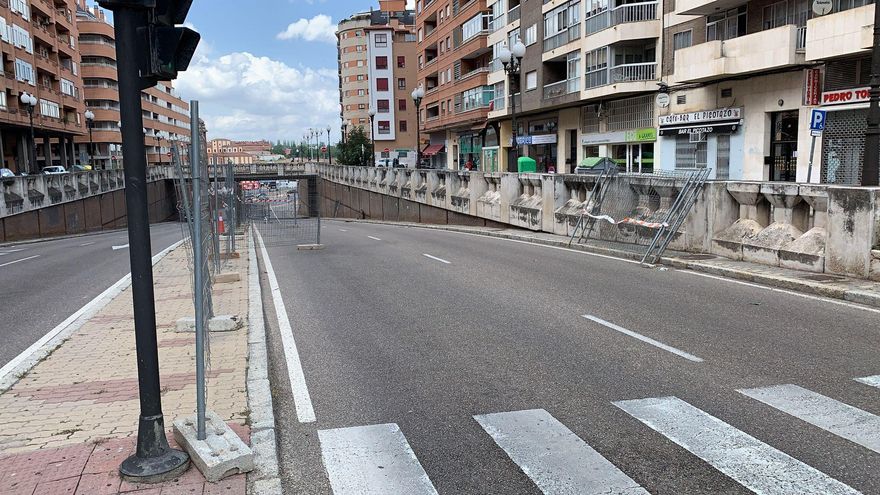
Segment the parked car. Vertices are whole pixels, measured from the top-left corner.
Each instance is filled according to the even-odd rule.
[[[393,163],[392,159],[388,158],[380,158],[376,160],[376,162],[375,166],[379,168],[391,168],[393,167]]]
[[[575,170],[575,174],[600,174],[606,171],[610,171],[612,174],[616,174],[619,170],[618,165],[612,159],[605,157],[589,157],[582,160]]]
[[[81,165],[77,164],[73,166],[73,171],[78,172],[90,171],[93,170],[92,166],[90,165]]]
[[[61,174],[66,174],[67,170],[62,166],[48,166],[42,168],[42,174],[46,175]]]
[[[6,168],[0,168],[0,178],[13,178],[15,177],[15,173],[13,173],[10,169]]]

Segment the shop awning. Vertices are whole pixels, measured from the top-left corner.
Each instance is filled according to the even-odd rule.
[[[433,144],[435,145],[430,145],[425,148],[422,152],[422,156],[432,156],[443,151],[445,145],[441,144]]]

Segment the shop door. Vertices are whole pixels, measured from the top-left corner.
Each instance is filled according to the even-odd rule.
[[[498,172],[498,147],[493,147],[491,148],[483,148],[482,155],[483,170],[487,172]]]
[[[770,180],[792,182],[796,181],[797,151],[798,117],[798,111],[773,113],[771,117],[771,131]]]

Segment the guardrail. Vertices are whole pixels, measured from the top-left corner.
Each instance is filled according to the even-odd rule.
[[[585,21],[585,31],[587,35],[592,34],[619,24],[634,22],[642,22],[658,19],[657,1],[645,2],[626,4],[611,9],[598,12],[588,16]]]

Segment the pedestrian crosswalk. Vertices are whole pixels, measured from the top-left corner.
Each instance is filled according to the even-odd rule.
[[[613,401],[614,406],[636,420],[635,424],[663,437],[749,491],[767,495],[854,495],[862,492],[763,441],[678,397],[669,396]],[[499,448],[531,481],[540,492],[549,495],[648,494],[653,482],[641,473],[630,473],[601,454],[544,408],[473,415],[473,419],[488,436],[489,445]],[[437,490],[398,425],[394,423],[318,431],[322,456],[334,494],[437,494]],[[880,454],[880,417],[871,412],[793,384],[782,384],[735,391],[752,400],[755,409],[772,408],[794,419],[791,427],[815,428],[849,441],[853,449],[865,448]],[[880,389],[877,376],[854,379]]]

